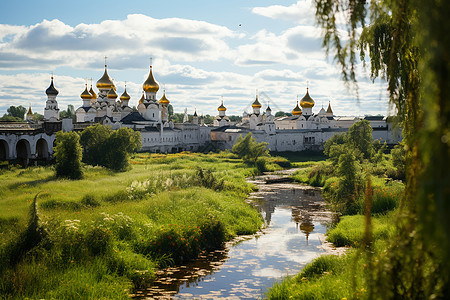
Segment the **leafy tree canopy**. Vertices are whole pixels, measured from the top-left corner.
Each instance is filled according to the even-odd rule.
[[[27,110],[26,108],[20,105],[21,106],[10,106],[7,110],[7,116],[13,117],[21,120],[22,122],[24,119],[24,117]]]
[[[83,174],[81,166],[82,152],[80,142],[80,138],[78,134],[74,132],[64,132],[60,131],[56,133],[56,139],[55,154],[54,154],[56,162],[55,166],[56,176],[65,178],[74,179],[81,179]]]
[[[82,133],[80,141],[84,151],[83,161],[89,164],[103,166],[116,171],[125,171],[128,167],[129,163],[128,162],[129,154],[142,148],[140,132],[124,127],[117,130],[113,130],[106,126],[99,124],[87,127]]]

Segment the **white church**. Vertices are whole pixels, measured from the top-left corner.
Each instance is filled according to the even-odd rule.
[[[152,66],[150,68],[148,77],[143,84],[143,93],[135,112],[129,105],[130,97],[125,89],[119,98],[117,90],[107,71],[106,63],[103,76],[97,82],[98,96],[94,91],[92,85],[88,91],[87,83],[81,95],[82,105],[75,112],[78,125],[84,124],[86,126],[95,123],[100,123],[109,126],[113,129],[128,127],[141,132],[142,151],[159,152],[200,151],[211,142],[211,129],[203,124],[195,112],[192,124],[187,117],[187,111],[183,123],[175,124],[169,119],[168,106],[170,102],[164,90],[162,96],[159,100],[156,95],[159,90],[159,85],[154,78]]]
[[[386,117],[381,116],[351,117],[338,117],[334,115],[329,102],[326,112],[323,106],[318,113],[312,113],[316,102],[310,97],[308,87],[305,96],[296,105],[292,111],[292,115],[274,118],[269,104],[263,113],[261,111],[262,105],[258,99],[258,93],[252,105],[253,113],[243,113],[242,123],[233,124],[226,115],[226,107],[222,104],[218,107],[219,115],[214,122],[215,127],[211,131],[212,140],[216,142],[218,149],[231,149],[238,137],[247,135],[250,131],[257,142],[268,142],[268,148],[272,151],[279,152],[290,151],[294,152],[308,150],[323,150],[323,144],[334,135],[346,132],[355,123],[363,119],[369,120],[373,130],[372,134],[374,139],[386,144],[397,144],[401,139],[401,131],[388,122]]]
[[[140,132],[142,141],[142,151],[169,153],[184,151],[201,151],[219,149],[231,149],[238,137],[251,133],[258,142],[267,142],[269,150],[278,152],[289,151],[322,150],[324,142],[336,134],[347,132],[350,126],[362,119],[368,120],[373,128],[373,139],[388,144],[397,144],[401,139],[401,130],[397,129],[382,116],[364,117],[339,117],[334,115],[330,103],[326,111],[323,107],[316,113],[312,112],[316,102],[310,96],[308,87],[304,97],[296,103],[291,115],[275,118],[269,105],[263,110],[257,94],[252,104],[252,113],[244,113],[241,123],[232,123],[226,113],[223,97],[212,126],[207,126],[195,111],[192,122],[189,121],[186,108],[183,123],[173,123],[169,117],[168,106],[170,102],[164,89],[162,96],[158,99],[159,84],[155,81],[151,64],[147,79],[143,84],[143,92],[136,109],[129,107],[130,97],[125,87],[123,93],[119,97],[114,83],[108,74],[106,62],[103,76],[95,83],[99,93],[94,92],[92,84],[89,90],[87,83],[81,95],[82,105],[75,110],[76,121],[73,125],[71,119],[60,119],[57,97],[59,92],[55,87],[52,74],[50,85],[46,90],[47,98],[44,114],[44,122],[34,123],[30,106],[26,119],[26,123],[0,123],[0,160],[31,159],[48,159],[52,158],[55,133],[59,130],[69,131],[74,130],[80,131],[91,125],[98,123],[109,126],[113,129],[127,127]]]

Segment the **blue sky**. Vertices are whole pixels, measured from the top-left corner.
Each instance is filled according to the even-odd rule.
[[[84,89],[85,78],[93,78],[94,84],[103,74],[104,56],[108,56],[108,72],[115,82],[120,96],[126,83],[131,98],[130,105],[136,105],[142,90],[142,84],[148,74],[149,58],[153,57],[154,74],[161,87],[158,97],[162,96],[163,85],[176,113],[187,108],[190,114],[196,108],[198,113],[216,115],[222,95],[228,114],[242,114],[254,99],[256,89],[260,90],[262,103],[270,102],[272,109],[290,111],[294,108],[297,95],[301,98],[305,93],[308,80],[311,97],[316,101],[315,112],[330,101],[336,115],[388,114],[388,98],[385,84],[378,82],[374,84],[367,78],[368,71],[358,65],[359,102],[340,79],[340,72],[321,48],[320,30],[314,25],[314,10],[310,1],[271,1],[267,0],[191,1],[21,1],[1,0],[0,5],[0,110],[2,115],[10,105],[32,105],[32,110],[42,114],[46,99],[45,90],[49,84],[51,71],[55,73],[55,84],[60,93],[57,99],[62,110],[70,103],[76,108],[82,105],[80,95]]]

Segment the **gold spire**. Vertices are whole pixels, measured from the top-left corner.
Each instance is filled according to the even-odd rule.
[[[302,111],[300,107],[299,108],[298,100],[298,96],[297,94],[297,99],[296,106],[292,111],[292,115],[297,116],[302,114]]]
[[[150,71],[147,79],[144,83],[143,86],[144,91],[147,92],[155,92],[155,93],[159,90],[159,86],[157,82],[155,80],[153,76],[152,69],[152,65],[150,65]]]
[[[33,114],[31,109],[31,105],[30,103],[29,108],[27,114],[27,116],[32,116]]]
[[[92,84],[93,79],[91,77],[90,82],[91,80],[91,86],[89,92],[90,93],[92,98],[90,99],[94,100],[97,99],[97,96],[93,89],[93,82]]]
[[[168,105],[170,102],[167,98],[165,92],[165,88],[164,91],[163,95],[159,101],[159,103],[164,105]]]
[[[118,96],[114,89],[112,87],[107,94],[107,98],[112,99],[116,99]]]
[[[331,108],[331,104],[329,100],[329,104],[326,112],[328,114],[333,114],[333,112]]]
[[[116,90],[116,88],[113,83],[107,72],[106,55],[105,57],[105,70],[103,76],[97,81],[96,86],[99,89],[109,89],[114,88],[112,89]]]
[[[145,98],[144,97],[144,92],[142,92],[142,95],[139,101],[139,105],[140,104],[144,103]]]
[[[312,108],[315,104],[314,100],[310,97],[309,93],[309,89],[307,86],[307,91],[305,96],[301,99],[300,104],[301,107],[304,108]]]
[[[252,108],[261,108],[262,106],[260,102],[258,100],[258,91],[256,88],[256,98],[254,102],[252,104]]]
[[[83,100],[88,99],[92,99],[92,96],[89,92],[87,88],[87,82],[85,85],[85,89],[81,95],[80,96]]]
[[[125,101],[129,101],[131,97],[129,95],[126,90],[126,82],[125,85],[125,89],[123,93],[120,97],[120,100]]]
[[[218,111],[226,111],[227,110],[225,106],[223,104],[223,95],[222,97],[221,104],[218,108]]]

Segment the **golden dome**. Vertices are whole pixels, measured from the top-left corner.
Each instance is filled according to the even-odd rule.
[[[97,81],[96,86],[99,89],[109,89],[114,88],[112,89],[116,90],[116,87],[115,87],[113,82],[109,76],[107,72],[107,66],[105,63],[105,70],[103,76]]]
[[[131,97],[129,95],[126,90],[126,86],[125,89],[122,95],[120,96],[120,100],[125,101],[129,101]]]
[[[93,88],[91,83],[91,89],[90,87],[89,93],[90,93],[92,98],[90,99],[97,99],[97,96],[93,89]]]
[[[165,93],[165,89],[163,95],[159,101],[159,103],[164,105],[168,105],[170,102],[166,97]]]
[[[225,106],[223,104],[223,97],[222,100],[221,104],[218,108],[218,111],[226,111],[227,110]]]
[[[159,86],[157,82],[155,80],[153,76],[152,70],[152,66],[150,66],[150,72],[148,77],[146,81],[144,82],[143,87],[144,91],[147,92],[155,92],[155,93],[159,90]]]
[[[296,107],[292,110],[292,115],[297,116],[302,114],[302,111],[298,104],[298,100],[297,102],[297,103]]]
[[[305,96],[301,99],[300,104],[301,107],[304,108],[312,108],[315,104],[314,100],[310,97],[308,90],[308,88],[307,87],[307,92]]]
[[[144,103],[145,98],[144,97],[144,93],[142,93],[142,95],[139,101],[139,105],[140,104]]]
[[[112,87],[107,94],[107,98],[112,99],[116,99],[118,96],[114,89]]]
[[[87,88],[87,84],[85,84],[85,89],[81,95],[80,96],[83,100],[88,99],[92,99],[92,95],[89,92]]]
[[[262,106],[260,102],[258,100],[258,96],[256,96],[256,100],[252,103],[252,108],[261,108]]]

